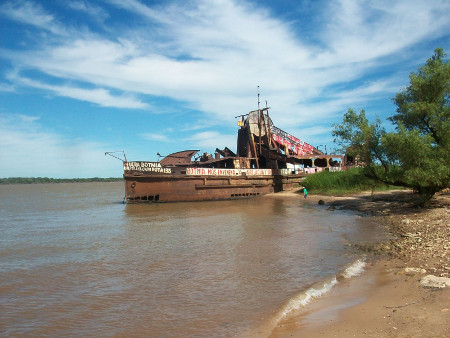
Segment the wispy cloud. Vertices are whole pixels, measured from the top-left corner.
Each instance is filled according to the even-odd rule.
[[[15,86],[12,85],[8,83],[1,83],[0,81],[0,92],[14,92],[15,90]]]
[[[15,20],[50,32],[59,35],[66,35],[67,32],[64,26],[51,14],[44,10],[42,6],[34,2],[22,0],[15,1],[9,1],[0,6],[0,11],[5,15]]]
[[[225,148],[231,144],[235,144],[236,140],[236,135],[225,135],[215,131],[207,131],[203,132],[197,133],[190,137],[185,140],[185,144],[190,144],[197,147],[201,147],[203,149],[210,149],[214,150],[216,148]]]
[[[171,142],[171,141],[167,134],[151,133],[143,133],[139,136],[145,140],[163,142]]]
[[[356,62],[375,61],[379,57],[393,56],[400,51],[430,36],[445,35],[449,27],[448,17],[450,10],[448,2],[439,0],[426,2],[420,1],[369,1],[363,2],[351,0],[341,0],[333,2],[331,6],[325,9],[329,22],[322,34],[322,38],[329,51],[319,56],[322,64],[347,64]],[[330,58],[331,54],[335,58]],[[395,62],[394,58],[391,62]]]
[[[47,45],[43,42],[42,49],[24,54],[19,58],[22,67],[38,70],[56,77],[83,81],[101,87],[145,95],[166,96],[193,104],[195,108],[214,114],[216,119],[222,119],[247,106],[257,84],[262,86],[273,102],[282,101],[283,113],[292,120],[296,119],[297,111],[308,106],[308,100],[322,96],[325,90],[331,106],[340,106],[349,102],[334,101],[331,85],[351,83],[376,67],[378,62],[395,63],[396,53],[430,35],[436,36],[449,27],[447,16],[450,6],[438,0],[424,4],[420,1],[394,2],[380,1],[363,3],[347,0],[331,2],[329,7],[323,9],[329,24],[319,29],[324,48],[311,46],[301,39],[301,32],[296,33],[291,25],[273,17],[268,10],[258,8],[251,2],[217,1],[200,1],[176,3],[151,8],[137,0],[111,2],[117,6],[147,19],[150,27],[126,32],[113,41],[105,37],[75,36],[57,45]],[[8,4],[4,6],[12,18],[47,28],[55,26],[55,19],[38,6],[23,1],[16,5]],[[110,99],[105,89],[92,92],[80,89],[47,87],[55,93],[104,105],[105,100]],[[122,107],[128,103],[132,109],[141,103],[121,98],[117,104]],[[85,9],[86,2],[77,2],[77,9]],[[156,34],[149,34],[149,29],[156,26]],[[352,93],[353,89],[348,90],[342,86],[340,90]],[[422,29],[414,29],[420,21]]]
[[[72,0],[67,2],[67,6],[72,9],[89,14],[91,17],[96,19],[97,21],[102,22],[107,18],[109,17],[109,15],[104,9],[99,6],[95,5],[91,2],[90,1],[80,0],[76,1]]]
[[[149,105],[137,99],[130,94],[120,96],[111,94],[108,90],[101,88],[96,88],[90,89],[71,86],[57,85],[52,85],[22,77],[18,77],[10,74],[10,79],[14,79],[16,83],[39,89],[42,89],[50,91],[55,95],[90,102],[105,107],[109,107],[131,109],[140,109],[149,108]]]
[[[17,177],[30,176],[30,167],[33,171],[33,176],[52,177],[91,177],[92,173],[102,168],[100,176],[107,177],[120,177],[120,166],[109,158],[105,158],[104,154],[105,144],[69,138],[45,129],[39,122],[39,117],[26,115],[1,114],[0,119],[0,158],[0,177]]]

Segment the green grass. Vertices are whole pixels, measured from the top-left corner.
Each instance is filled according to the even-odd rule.
[[[364,176],[362,168],[354,168],[346,171],[334,172],[324,171],[319,173],[307,176],[303,182],[303,186],[305,186],[309,192],[321,194],[340,195],[365,191],[374,191],[394,189],[397,188],[376,181],[368,177]]]

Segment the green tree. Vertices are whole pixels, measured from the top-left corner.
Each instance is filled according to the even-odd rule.
[[[412,188],[424,195],[425,202],[438,191],[449,186],[450,180],[450,168],[449,164],[450,146],[450,126],[449,122],[450,112],[450,65],[443,50],[438,47],[430,59],[415,72],[411,73],[409,87],[397,94],[393,100],[397,106],[397,113],[387,119],[395,125],[395,132],[387,132],[382,128],[379,120],[370,123],[363,112],[357,113],[351,109],[344,115],[343,123],[334,125],[332,133],[337,144],[343,149],[348,149],[348,153],[353,156],[358,156],[365,165],[364,170],[366,175],[386,183],[398,185]]]
[[[341,151],[346,152],[351,156],[358,157],[362,163],[371,168],[376,164],[380,164],[384,167],[388,167],[387,159],[383,150],[383,146],[381,142],[382,138],[386,133],[381,125],[381,121],[377,119],[373,122],[369,122],[363,109],[358,113],[351,109],[344,115],[343,123],[340,125],[334,125],[334,129],[332,133],[335,138],[334,140],[340,147]]]
[[[445,54],[442,48],[437,48],[432,58],[428,59],[426,65],[419,67],[418,72],[410,74],[410,85],[403,91],[397,94],[393,100],[397,106],[397,113],[388,119],[397,125],[397,131],[403,125],[407,131],[418,130],[421,135],[430,135],[436,145],[442,145],[449,141],[450,93],[450,66],[449,62],[444,60]]]

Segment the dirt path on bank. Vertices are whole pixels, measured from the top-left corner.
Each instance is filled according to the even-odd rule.
[[[392,191],[360,194],[340,197],[309,194],[306,201],[298,190],[276,194],[279,198],[296,196],[305,203],[321,203],[331,212],[338,209],[352,210],[386,226],[394,238],[385,243],[370,245],[362,243],[354,244],[357,248],[371,254],[375,259],[361,277],[348,282],[339,290],[333,290],[329,297],[334,299],[334,304],[327,299],[321,300],[323,308],[331,308],[341,301],[347,304],[330,315],[323,317],[321,322],[312,324],[307,322],[312,313],[308,308],[297,317],[280,324],[272,333],[272,337],[450,337],[450,285],[444,288],[436,288],[422,287],[420,281],[427,275],[448,278],[450,273],[450,197],[449,193],[437,194],[426,208],[417,207],[417,196],[410,191]]]

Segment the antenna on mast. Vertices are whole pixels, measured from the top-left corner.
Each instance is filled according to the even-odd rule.
[[[259,85],[257,86],[257,90],[258,104],[258,111],[260,108],[260,96],[259,89]]]

